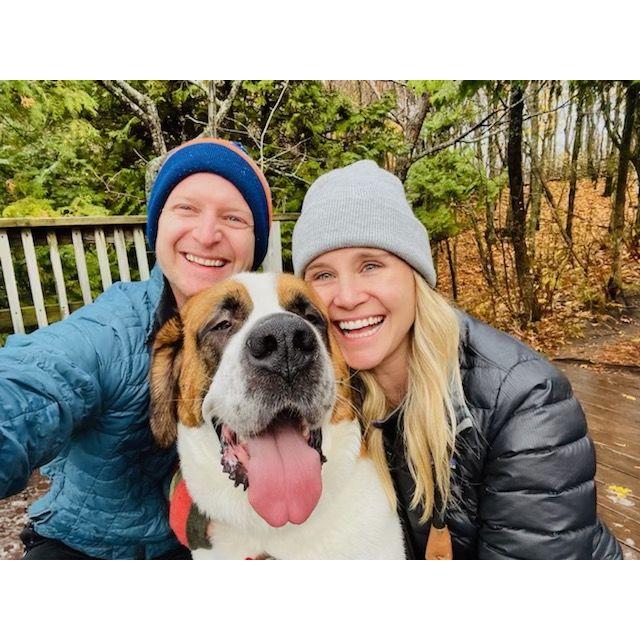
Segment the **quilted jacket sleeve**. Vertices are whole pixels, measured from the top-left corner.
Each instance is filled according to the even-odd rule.
[[[32,471],[53,459],[65,445],[74,429],[81,428],[88,418],[100,411],[102,396],[101,382],[99,374],[101,355],[114,351],[112,331],[98,316],[99,309],[87,309],[84,313],[78,312],[66,320],[28,335],[17,335],[10,337],[5,347],[0,349],[0,498],[16,493],[24,488]]]
[[[585,416],[565,376],[545,360],[535,358],[522,361],[511,368],[501,385],[488,435],[488,453],[485,466],[479,513],[481,521],[478,552],[480,558],[490,559],[509,558],[528,558],[549,559],[574,558],[591,559],[602,529],[596,515],[594,446],[587,434]]]

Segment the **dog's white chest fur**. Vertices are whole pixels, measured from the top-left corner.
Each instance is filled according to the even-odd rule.
[[[196,429],[179,425],[178,444],[183,475],[193,499],[200,509],[215,522],[211,550],[197,549],[193,554],[195,559],[242,559],[264,554],[280,559],[405,559],[402,530],[396,513],[392,510],[372,461],[360,455],[360,426],[354,421],[323,427],[323,451],[327,458],[322,471],[323,493],[309,520],[300,525],[289,524],[278,528],[270,527],[250,506],[242,486],[235,487],[221,470],[219,441],[213,428],[206,425]]]

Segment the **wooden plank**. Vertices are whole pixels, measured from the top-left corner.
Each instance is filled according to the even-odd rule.
[[[53,231],[47,235],[50,256],[58,300],[61,318],[65,318],[69,316],[69,307],[67,297],[63,271],[56,235]]]
[[[637,552],[640,552],[640,522],[631,519],[611,509],[607,505],[598,504],[598,513],[601,518],[618,540],[630,547]]]
[[[637,551],[620,542],[620,545],[622,549],[623,555],[623,560],[640,560],[640,552]]]
[[[33,242],[31,231],[27,229],[21,231],[21,235],[31,292],[31,296],[33,301],[39,328],[48,326],[48,322],[44,304],[44,300],[35,249]]]
[[[98,261],[101,277],[103,292],[112,284],[112,280],[106,243],[104,231],[102,228],[96,228],[94,232],[94,236]]]
[[[84,303],[88,304],[92,303],[92,299],[90,285],[87,268],[82,235],[80,230],[74,229],[72,232],[72,237],[78,277]]]
[[[143,229],[137,228],[133,230],[133,238],[135,247],[137,263],[141,281],[148,280],[150,276],[149,272],[149,268],[146,250],[146,243]]]
[[[640,459],[629,455],[625,453],[624,449],[613,448],[594,441],[596,450],[596,461],[602,464],[624,472],[635,478],[640,479]]]
[[[587,412],[587,421],[589,433],[605,442],[612,445],[615,441],[628,443],[640,447],[640,433],[630,424],[629,419],[614,421],[592,412]]]
[[[125,216],[115,215],[113,216],[75,216],[28,218],[0,218],[0,229],[53,227],[80,227],[84,226],[91,227],[101,226],[102,227],[117,226],[121,227],[146,226],[146,215],[132,216]],[[273,217],[273,222],[288,221],[295,221],[299,217],[299,213],[275,213]]]
[[[584,367],[574,365],[560,367],[570,379],[574,388],[584,389],[586,391],[592,390],[597,393],[601,393],[602,389],[607,389],[615,394],[619,389],[621,385],[632,384],[638,385],[638,371],[632,368],[607,368],[605,364],[603,369],[596,369],[592,367]]]
[[[281,230],[279,221],[273,221],[271,227],[269,242],[267,253],[263,263],[263,270],[268,272],[281,273],[283,269],[282,260]]]
[[[114,229],[114,246],[115,244],[120,280],[123,282],[130,282],[131,280],[128,260],[125,240],[124,235],[121,229]]]
[[[25,328],[37,328],[37,320],[34,306],[21,307],[23,321]],[[0,333],[11,333],[12,327],[10,310],[3,308],[0,312]],[[46,312],[50,323],[52,323],[62,319],[60,308],[58,304],[45,305]],[[85,305],[83,301],[69,301],[69,310],[72,312]]]
[[[632,520],[640,521],[640,480],[614,468],[598,463],[595,480],[598,494],[598,503],[603,505]]]
[[[5,231],[0,231],[0,262],[2,269],[9,306],[12,325],[14,333],[25,333],[24,325],[19,296],[16,282],[10,245],[7,232]]]
[[[605,402],[588,397],[582,396],[576,393],[575,396],[587,414],[591,411],[609,416],[610,419],[627,420],[630,414],[636,412],[640,415],[640,401],[631,401],[620,394],[618,398],[610,398],[618,403],[615,405],[610,405]],[[638,390],[631,388],[625,390],[629,392],[635,391],[638,395]],[[635,425],[638,430],[640,430],[640,425]],[[632,393],[628,393],[628,395],[635,397]]]
[[[30,228],[49,227],[53,228],[66,227],[71,227],[75,228],[82,227],[137,226],[146,225],[146,216],[65,216],[67,217],[44,218],[0,218],[0,229],[5,228]]]

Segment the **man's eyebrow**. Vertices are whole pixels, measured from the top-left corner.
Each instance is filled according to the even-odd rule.
[[[172,199],[172,203],[171,204],[176,201],[185,201],[185,200],[191,203],[197,203],[199,199],[184,195],[176,195],[172,198],[170,197],[174,194],[170,194],[167,200],[168,202],[171,198]]]

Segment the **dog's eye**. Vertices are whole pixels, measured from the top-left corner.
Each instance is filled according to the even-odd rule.
[[[225,331],[231,328],[232,325],[230,321],[226,320],[223,320],[214,325],[212,329],[214,331]]]

